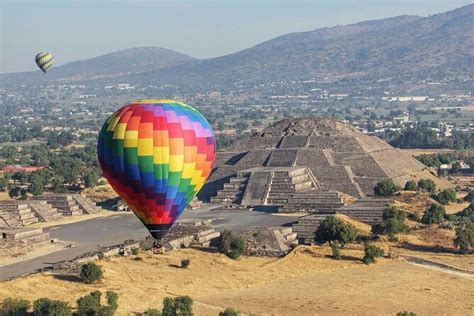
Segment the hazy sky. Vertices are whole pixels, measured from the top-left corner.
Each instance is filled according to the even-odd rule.
[[[227,0],[205,1],[197,0],[177,1],[94,1],[42,0],[38,1],[0,0],[1,18],[0,41],[1,72],[11,72],[31,70],[35,69],[34,56],[38,51],[49,51],[55,55],[57,65],[80,59],[84,59],[126,48],[142,46],[156,46],[168,48],[199,58],[208,58],[232,53],[286,33],[312,30],[317,28],[405,14],[427,15],[450,10],[472,3],[472,1],[458,0],[318,0],[311,1],[297,0],[280,1],[260,0]]]

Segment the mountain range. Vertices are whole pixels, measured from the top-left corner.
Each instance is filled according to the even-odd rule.
[[[429,78],[450,75],[472,76],[474,56],[474,5],[468,5],[454,10],[426,17],[406,15],[379,20],[367,21],[349,25],[322,28],[307,32],[292,33],[281,36],[232,54],[215,58],[200,60],[164,48],[133,48],[82,61],[73,62],[54,68],[48,75],[51,80],[72,81],[101,80],[109,82],[125,82],[142,84],[217,87],[242,82],[252,84],[288,80],[314,80],[318,82],[336,81],[343,79],[356,80],[360,78],[382,79],[404,76],[422,76]],[[20,82],[34,80],[41,74],[33,72],[0,75],[2,82]]]

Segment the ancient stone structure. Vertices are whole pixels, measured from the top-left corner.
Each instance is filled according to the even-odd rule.
[[[297,243],[297,234],[293,231],[291,227],[279,227],[277,228],[259,229],[255,229],[244,231],[239,234],[246,242],[246,254],[254,256],[285,256]]]
[[[410,172],[423,170],[423,165],[407,154],[390,146],[379,138],[363,134],[351,126],[342,122],[331,119],[293,118],[283,120],[254,135],[236,142],[227,152],[218,153],[215,167],[208,182],[199,195],[201,199],[219,203],[250,204],[274,204],[263,187],[271,190],[272,179],[277,178],[274,173],[279,168],[287,168],[288,173],[303,169],[312,183],[312,189],[342,192],[357,197],[372,196],[375,183],[389,178],[402,187],[410,178]],[[255,185],[261,190],[257,193],[251,185],[254,177]],[[302,191],[295,183],[295,192]],[[253,193],[246,193],[250,188]]]
[[[46,201],[54,207],[58,209],[64,216],[69,216],[83,214],[91,214],[96,213],[100,210],[95,203],[90,200],[79,194],[44,194],[46,195],[37,196],[33,197],[34,200],[41,201]]]
[[[0,258],[2,257],[15,256],[28,253],[30,251],[43,245],[51,243],[51,239],[49,234],[43,232],[42,228],[18,228],[14,229],[10,228],[0,229]]]
[[[38,222],[38,219],[29,204],[25,202],[15,201],[1,201],[0,206],[0,227],[20,227],[26,225]]]

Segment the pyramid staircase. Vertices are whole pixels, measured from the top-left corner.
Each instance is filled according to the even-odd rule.
[[[219,190],[216,196],[210,198],[211,203],[222,204],[240,204],[244,195],[247,184],[251,173],[249,172],[238,172],[236,176],[230,178],[230,183],[224,183],[223,189]]]
[[[0,211],[10,213],[10,216],[7,215],[8,220],[11,224],[16,225],[18,220],[19,226],[27,225],[38,222],[38,218],[35,215],[28,203],[17,203],[17,201],[13,201],[13,203],[4,203],[0,204]],[[6,224],[10,227],[19,227],[17,226],[10,226],[10,224]],[[7,221],[3,220],[7,223]]]
[[[20,222],[18,214],[6,210],[2,210],[0,207],[0,227],[4,227],[13,228],[21,227],[21,222]]]
[[[280,213],[298,213],[302,212],[315,213],[333,213],[344,205],[341,195],[337,191],[321,190],[311,190],[313,191],[297,192],[291,194],[287,201],[278,211]]]
[[[33,197],[34,200],[42,201],[46,201],[61,212],[63,216],[70,216],[79,215],[83,213],[80,207],[72,195],[58,194],[54,194],[50,195],[45,195]]]
[[[74,194],[73,197],[82,210],[83,213],[88,214],[93,214],[98,212],[102,209],[101,208],[97,206],[94,202],[84,196],[80,194]]]
[[[35,201],[31,200],[33,201],[29,201],[29,206],[30,206],[32,210],[39,219],[41,221],[45,222],[54,221],[62,217],[62,215],[59,211],[46,201]]]
[[[305,168],[297,168],[299,169],[277,171],[273,171],[267,198],[265,203],[268,205],[283,205],[287,203],[293,194],[304,191],[310,191],[314,189],[314,186],[309,174]]]

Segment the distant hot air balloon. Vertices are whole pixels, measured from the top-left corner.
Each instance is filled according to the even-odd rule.
[[[212,169],[215,158],[216,143],[213,131],[209,123],[199,111],[187,105],[171,100],[140,100],[123,107],[109,117],[105,123],[99,135],[98,148],[98,157],[104,175],[114,189],[127,203],[156,240],[162,238],[181,214],[189,203],[204,185]]]
[[[54,62],[54,58],[52,54],[50,53],[45,52],[41,52],[37,54],[35,58],[35,61],[38,67],[45,73],[46,73],[48,69],[52,66]]]

